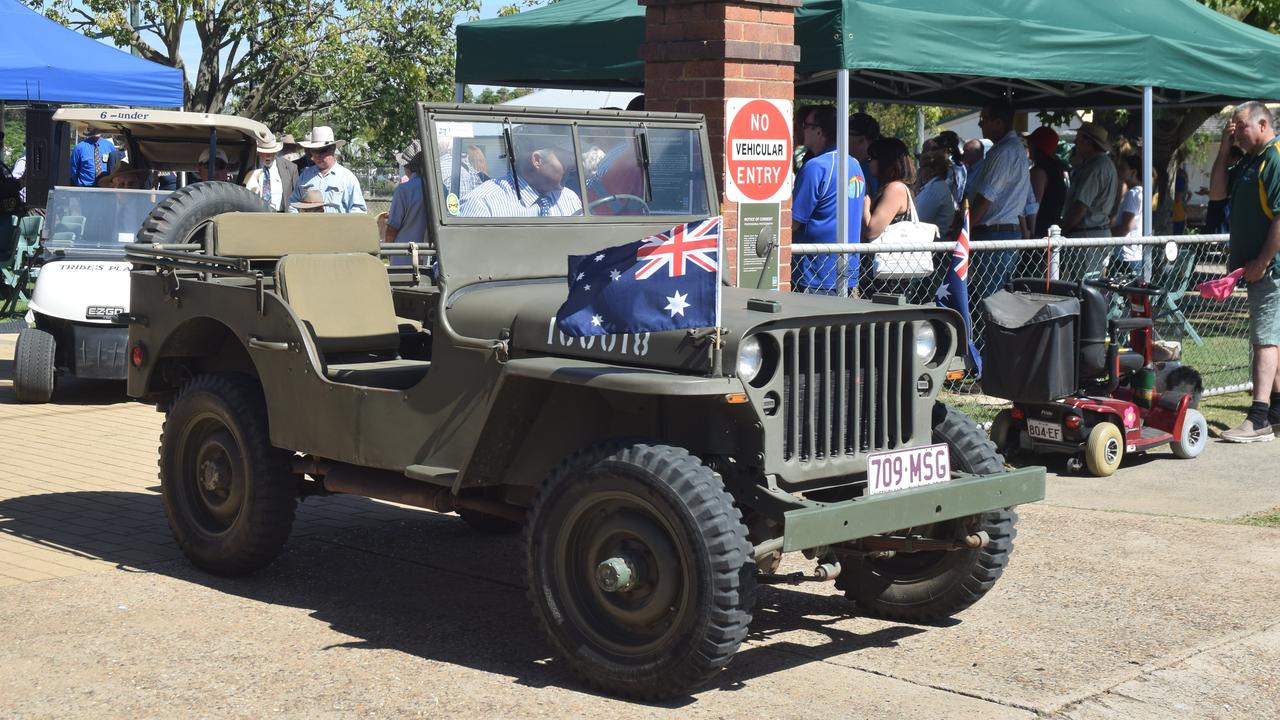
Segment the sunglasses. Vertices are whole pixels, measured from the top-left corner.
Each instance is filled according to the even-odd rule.
[[[811,128],[820,129],[821,125],[816,123],[804,122],[802,124],[802,128]]]
[[[332,154],[336,151],[332,145],[320,148],[312,148],[308,150],[308,154],[315,156],[323,156]]]

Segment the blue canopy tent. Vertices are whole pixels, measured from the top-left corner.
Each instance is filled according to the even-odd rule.
[[[97,104],[181,108],[183,104],[183,76],[181,70],[141,59],[84,36],[36,13],[17,0],[0,0],[0,101],[24,101],[52,104]]]

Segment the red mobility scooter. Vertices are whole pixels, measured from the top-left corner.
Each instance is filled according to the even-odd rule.
[[[1092,475],[1102,477],[1113,474],[1127,454],[1145,452],[1168,444],[1177,458],[1197,458],[1208,441],[1207,422],[1197,408],[1203,388],[1198,372],[1177,362],[1156,362],[1153,358],[1153,300],[1166,291],[1135,280],[1106,278],[1074,282],[1024,278],[1011,281],[1007,288],[984,300],[981,306],[986,318],[983,383],[985,393],[1013,401],[1013,406],[997,415],[991,430],[992,441],[1003,454],[1052,453],[1068,455],[1068,468],[1077,472],[1086,467]],[[1119,293],[1128,309],[1127,317],[1109,317],[1108,293]]]

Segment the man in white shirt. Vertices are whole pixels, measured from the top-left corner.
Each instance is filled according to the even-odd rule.
[[[320,190],[325,200],[324,212],[343,213],[368,213],[367,207],[357,178],[352,172],[338,162],[336,153],[346,144],[345,140],[336,139],[330,126],[318,126],[313,128],[308,140],[298,143],[306,149],[313,164],[301,173],[290,197],[291,203],[300,201],[307,190]]]
[[[275,212],[288,212],[290,207],[288,201],[298,180],[297,170],[296,166],[279,155],[284,148],[284,142],[278,138],[268,142],[260,142],[257,148],[258,166],[246,179],[245,186],[258,194]]]

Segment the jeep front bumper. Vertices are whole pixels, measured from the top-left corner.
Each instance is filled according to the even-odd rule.
[[[784,553],[834,544],[976,514],[1043,499],[1045,490],[1045,468],[1028,467],[986,476],[957,476],[948,482],[902,491],[863,497],[848,501],[790,510],[784,514]]]

